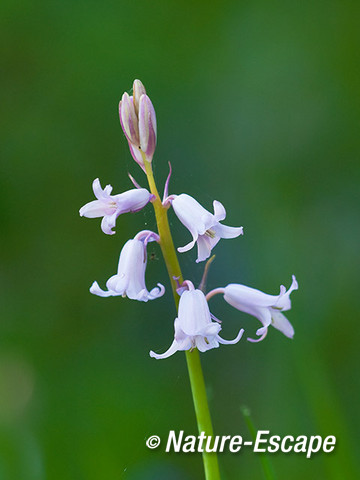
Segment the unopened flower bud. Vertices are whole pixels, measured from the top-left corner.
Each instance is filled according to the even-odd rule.
[[[139,132],[138,119],[135,110],[133,101],[133,97],[131,97],[125,92],[119,105],[119,113],[121,125],[124,132],[129,142],[136,146],[140,146],[139,136]]]
[[[156,123],[156,117],[154,108],[150,99],[146,94],[145,88],[140,80],[135,80],[133,84],[133,96],[130,96],[125,92],[119,105],[120,122],[125,135],[128,141],[131,154],[135,160],[145,172],[146,170],[144,161],[151,162],[155,151],[157,130]]]

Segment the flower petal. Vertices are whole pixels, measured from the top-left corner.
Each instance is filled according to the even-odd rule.
[[[277,301],[279,297],[278,295],[272,295],[266,294],[259,290],[239,284],[228,284],[224,289],[224,298],[229,304],[238,309],[247,313],[251,313],[247,310],[253,306],[264,307],[270,307],[274,305]]]
[[[221,238],[227,238],[227,239],[231,238],[235,238],[239,236],[239,235],[243,235],[243,227],[232,227],[223,225],[219,223],[213,227],[213,229],[217,235]]]
[[[167,351],[163,354],[157,354],[151,350],[150,356],[154,358],[159,359],[167,358],[172,355],[177,351],[184,350],[189,350],[193,346],[191,338],[186,335],[181,329],[179,320],[177,317],[174,322],[175,337],[173,342]]]
[[[209,216],[214,217],[203,207],[193,198],[189,195],[185,194],[180,194],[175,197],[172,201],[172,206],[176,215],[184,226],[189,230],[193,237],[197,236],[200,233],[204,233],[208,227],[205,224]]]
[[[179,346],[177,341],[175,340],[174,340],[168,350],[162,354],[156,354],[155,352],[151,351],[150,352],[150,357],[157,359],[164,359],[169,357],[175,353],[179,350]]]
[[[140,98],[139,103],[139,131],[140,143],[142,151],[147,155],[148,161],[150,161],[154,153],[156,145],[156,138],[157,132],[156,117],[154,108],[150,99],[146,94],[142,94]]]
[[[214,212],[214,216],[217,221],[221,221],[225,219],[226,217],[226,211],[224,207],[220,201],[214,200],[213,204]]]
[[[165,291],[165,287],[162,284],[158,283],[158,287],[154,287],[148,294],[148,299],[151,300],[158,298],[164,295]]]
[[[105,215],[107,215],[112,212],[111,208],[109,208],[108,204],[101,200],[95,200],[86,204],[80,208],[79,212],[80,216],[83,216],[87,218],[97,218],[102,217]]]
[[[212,247],[210,242],[210,238],[205,235],[200,235],[197,240],[198,256],[196,260],[196,263],[198,263],[205,260],[210,257]]]
[[[117,214],[116,212],[112,215],[105,215],[102,220],[101,223],[101,228],[104,233],[109,235],[113,235],[116,233],[111,229],[114,228],[116,223]]]
[[[267,328],[260,338],[256,339],[253,339],[248,337],[247,340],[252,343],[257,343],[261,341],[267,336],[268,330]]]
[[[135,297],[131,296],[130,296],[128,292],[127,293],[128,298],[136,300],[141,301],[147,302],[149,299],[149,293],[146,288],[138,292],[136,296]]]
[[[244,332],[244,329],[241,329],[235,339],[231,340],[226,340],[221,337],[218,334],[216,337],[217,341],[222,344],[236,344],[241,338]]]
[[[137,147],[140,145],[139,134],[138,119],[136,114],[134,105],[133,101],[133,97],[130,97],[127,92],[125,92],[119,105],[119,113],[121,126],[125,135],[129,141]]]
[[[200,335],[204,337],[213,336],[217,335],[221,329],[221,328],[220,324],[214,322],[210,322],[203,328],[199,334]]]
[[[117,210],[117,215],[124,214],[122,213],[136,212],[142,209],[150,200],[151,195],[147,189],[143,188],[135,188],[137,189],[132,189],[112,197],[114,202],[116,202]]]
[[[193,240],[184,246],[182,247],[178,247],[177,249],[179,253],[183,253],[189,250],[194,247],[196,240],[197,242],[197,237],[195,238],[193,238]]]
[[[195,344],[197,348],[200,352],[204,352],[211,349],[220,347],[219,346],[217,339],[218,338],[214,336],[210,337],[196,336],[195,339]]]
[[[210,312],[204,293],[199,290],[189,290],[191,291],[186,291],[181,295],[178,310],[178,324],[182,331],[187,335],[192,337],[196,335],[202,334],[202,332],[207,325],[211,323]]]
[[[91,285],[90,290],[90,292],[93,294],[98,295],[96,296],[107,297],[112,296],[112,292],[102,290],[99,286],[97,282],[96,281]]]
[[[298,290],[298,283],[297,283],[295,275],[292,275],[292,283],[288,291],[286,291],[285,287],[281,286],[283,287],[283,292],[281,289],[281,292],[276,303],[272,306],[275,308],[285,311],[289,310],[291,308],[291,304],[290,295],[292,291],[297,290]]]
[[[96,178],[93,182],[92,186],[95,197],[99,200],[103,200],[107,201],[112,191],[112,186],[110,185],[105,185],[107,186],[103,189],[102,190],[99,178]]]
[[[271,314],[272,318],[272,325],[286,336],[289,338],[293,338],[295,332],[293,327],[286,317],[280,312],[276,310],[272,310]]]

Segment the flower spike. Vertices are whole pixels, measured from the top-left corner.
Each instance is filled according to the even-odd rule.
[[[149,293],[145,284],[145,274],[147,259],[146,247],[148,242],[154,241],[158,242],[160,240],[157,234],[148,230],[140,232],[132,239],[127,241],[121,251],[119,261],[117,274],[113,275],[106,283],[107,290],[103,291],[95,281],[90,288],[90,292],[101,297],[118,296],[126,296],[131,299],[147,302],[149,300],[153,300],[160,297],[165,293],[165,289],[163,285],[158,283],[158,287],[153,288]]]
[[[193,284],[189,280],[184,282],[188,289],[183,292],[180,298],[178,313],[178,318],[176,318],[174,323],[175,335],[174,341],[166,352],[162,354],[157,354],[150,350],[150,356],[157,359],[163,359],[168,357],[181,350],[191,350],[195,348],[202,352],[219,347],[219,344],[235,344],[240,340],[244,331],[242,328],[235,339],[229,341],[225,340],[218,335],[221,329],[220,323],[211,321],[211,315],[204,293],[197,289],[195,289]]]

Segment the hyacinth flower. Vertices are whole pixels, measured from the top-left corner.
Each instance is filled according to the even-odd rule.
[[[134,159],[146,173],[145,165],[144,161],[151,162],[155,151],[157,135],[157,127],[155,110],[150,99],[146,94],[146,90],[140,80],[135,80],[133,84],[133,95],[129,96],[125,91],[119,104],[119,112],[120,122],[124,133],[128,141],[130,152]]]
[[[263,325],[256,333],[261,338],[255,339],[247,338],[252,342],[258,342],[264,339],[267,334],[270,325],[277,329],[289,338],[293,338],[294,334],[294,328],[282,312],[291,309],[291,303],[290,296],[291,292],[298,289],[298,284],[294,275],[292,277],[292,284],[288,290],[281,284],[279,295],[272,295],[266,294],[259,290],[239,284],[230,284],[225,287],[212,290],[207,295],[208,300],[213,296],[221,293],[226,302],[238,310],[256,317]]]
[[[89,218],[96,218],[103,217],[101,224],[101,228],[103,232],[109,235],[112,235],[116,233],[112,230],[115,226],[117,217],[123,213],[136,212],[140,210],[151,200],[152,196],[146,188],[137,188],[115,195],[111,195],[112,189],[112,185],[107,185],[103,190],[98,178],[93,181],[93,191],[97,199],[86,204],[79,210],[79,215]]]
[[[218,201],[213,201],[214,214],[212,214],[203,207],[194,198],[187,194],[182,194],[178,195],[170,195],[164,202],[164,204],[170,203],[176,215],[181,222],[189,231],[194,239],[185,246],[176,249],[181,253],[187,252],[194,247],[197,242],[198,255],[196,263],[203,261],[210,257],[212,249],[214,248],[221,238],[235,238],[243,234],[243,227],[231,227],[220,224],[220,221],[224,220],[226,216],[226,211],[223,205]]]
[[[117,274],[113,275],[106,283],[107,290],[102,290],[95,281],[90,288],[90,292],[101,297],[118,296],[127,297],[131,299],[146,302],[160,297],[165,293],[165,289],[163,285],[158,283],[158,287],[153,288],[149,293],[145,284],[145,274],[147,262],[147,253],[146,248],[148,242],[159,241],[158,235],[152,231],[145,230],[137,234],[134,238],[127,241],[121,251],[118,266]]]
[[[181,294],[178,311],[178,316],[174,321],[175,337],[173,343],[165,353],[161,354],[157,354],[150,350],[150,356],[157,359],[163,359],[168,357],[179,351],[190,350],[197,348],[200,352],[204,352],[213,348],[218,348],[220,344],[235,344],[240,340],[244,330],[242,329],[234,340],[224,340],[218,335],[221,329],[221,327],[217,320],[213,323],[211,314],[204,294],[201,290],[195,289],[191,281],[184,281],[188,288]]]
[[[145,273],[147,265],[147,243],[155,241],[159,244],[166,266],[177,312],[174,324],[174,339],[169,349],[163,353],[150,352],[150,356],[156,359],[165,359],[182,350],[185,354],[199,430],[207,436],[212,435],[213,430],[200,358],[201,354],[222,344],[237,344],[245,331],[241,329],[234,340],[225,340],[220,336],[221,324],[210,312],[208,302],[212,296],[221,293],[230,305],[259,319],[263,326],[256,332],[262,341],[271,324],[289,337],[293,336],[294,330],[282,312],[291,308],[290,293],[298,287],[294,276],[290,290],[281,287],[279,295],[268,295],[258,290],[238,284],[232,284],[213,290],[206,295],[206,278],[212,258],[206,262],[203,278],[198,288],[189,280],[182,282],[182,274],[173,240],[167,215],[171,205],[178,218],[192,235],[192,241],[177,250],[182,254],[197,245],[197,263],[208,259],[212,250],[221,238],[234,238],[243,234],[243,228],[226,226],[219,223],[226,218],[225,207],[218,201],[213,201],[214,213],[210,213],[197,201],[186,193],[168,195],[171,170],[165,184],[164,193],[161,200],[155,181],[152,164],[157,138],[156,117],[154,107],[140,79],[133,82],[133,94],[123,93],[119,107],[120,123],[129,146],[132,157],[146,175],[149,186],[149,191],[140,187],[129,173],[130,178],[137,189],[111,196],[112,187],[108,185],[103,190],[96,179],[93,185],[96,200],[85,205],[80,211],[80,215],[92,218],[102,217],[102,231],[112,235],[117,217],[121,213],[138,211],[151,201],[155,214],[157,233],[145,229],[125,243],[121,251],[117,273],[106,282],[106,290],[102,290],[95,281],[90,289],[91,293],[103,297],[120,296],[144,302],[163,296],[166,288],[160,284],[148,292],[145,281]],[[202,454],[206,480],[220,480],[220,472],[216,453],[204,450]]]

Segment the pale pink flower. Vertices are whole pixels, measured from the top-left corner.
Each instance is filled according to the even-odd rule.
[[[223,293],[225,301],[240,311],[247,313],[255,317],[264,325],[256,331],[257,335],[261,337],[255,340],[247,339],[254,342],[262,340],[266,335],[270,325],[279,330],[288,337],[292,338],[294,334],[294,329],[288,320],[282,312],[287,311],[291,309],[291,303],[290,296],[291,292],[298,289],[298,284],[294,275],[292,277],[292,284],[288,290],[281,284],[279,295],[270,295],[253,288],[238,284],[230,284],[223,288],[217,289],[211,292],[207,296],[208,300],[214,293]]]
[[[213,201],[214,214],[212,214],[199,204],[194,198],[187,194],[181,194],[179,195],[171,195],[165,202],[170,201],[175,213],[181,222],[190,232],[193,238],[187,245],[177,248],[180,253],[188,251],[197,243],[198,251],[197,263],[206,260],[210,255],[212,250],[221,238],[234,238],[243,234],[243,227],[232,227],[223,225],[219,222],[226,218],[226,212],[224,206],[218,201]]]
[[[117,217],[123,213],[136,212],[140,210],[151,200],[152,196],[145,188],[137,188],[115,195],[111,195],[112,190],[112,186],[108,185],[102,190],[99,179],[98,178],[93,181],[93,189],[95,196],[98,199],[88,203],[81,208],[79,212],[80,215],[88,218],[96,218],[103,217],[101,224],[101,228],[104,233],[111,235],[115,233],[112,229],[115,227]]]
[[[173,355],[176,351],[189,350],[196,348],[200,351],[204,352],[210,349],[219,347],[219,344],[234,344],[239,341],[243,333],[243,328],[234,340],[228,341],[223,339],[218,335],[221,329],[220,323],[211,321],[212,315],[209,309],[204,293],[200,290],[195,289],[193,285],[189,280],[185,282],[189,286],[189,290],[184,291],[181,296],[179,304],[178,315],[174,323],[175,335],[173,343],[165,353],[159,355],[150,350],[150,356],[157,359],[163,359]]]
[[[145,274],[147,262],[147,256],[146,247],[148,242],[155,241],[159,241],[159,236],[153,232],[147,230],[137,233],[134,239],[128,240],[121,251],[118,266],[117,274],[110,277],[106,284],[107,290],[102,290],[95,281],[90,288],[90,292],[101,297],[117,296],[121,296],[140,301],[146,302],[160,297],[165,293],[165,289],[163,285],[158,283],[158,287],[153,288],[150,292],[147,290],[145,282]]]

